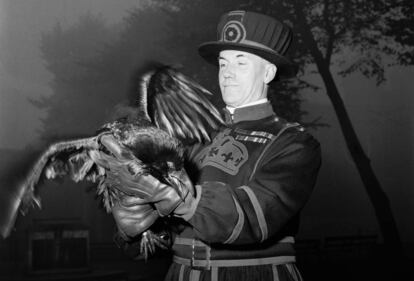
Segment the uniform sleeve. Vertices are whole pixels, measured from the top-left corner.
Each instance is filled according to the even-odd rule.
[[[305,132],[296,132],[283,134],[266,148],[253,170],[246,185],[233,188],[223,182],[209,182],[201,183],[202,191],[200,201],[194,214],[188,221],[193,227],[196,234],[199,239],[212,243],[247,244],[263,241],[281,231],[288,221],[298,214],[308,200],[313,189],[321,161],[320,145],[314,138]]]

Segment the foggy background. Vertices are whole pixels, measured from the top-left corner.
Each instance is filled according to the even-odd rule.
[[[25,155],[25,151],[42,147],[52,137],[92,134],[110,115],[112,106],[129,97],[134,88],[133,73],[149,58],[156,58],[164,62],[182,64],[184,72],[197,79],[207,88],[217,92],[216,103],[220,104],[214,68],[197,57],[197,46],[202,42],[214,39],[216,25],[221,11],[238,8],[224,3],[222,7],[206,9],[201,17],[188,18],[171,16],[180,7],[172,5],[165,10],[150,1],[112,0],[0,0],[0,154],[0,169],[6,171],[7,167]],[[389,201],[406,255],[413,257],[414,244],[414,132],[413,128],[414,118],[414,67],[396,64],[384,67],[384,82],[380,84],[373,78],[368,78],[357,71],[346,76],[338,75],[335,71],[340,65],[332,66],[335,81],[356,132]],[[305,87],[294,94],[301,100],[301,122],[308,123],[317,120],[322,126],[312,126],[308,129],[321,143],[323,161],[316,188],[302,215],[299,239],[323,239],[327,237],[350,235],[377,235],[380,242],[382,237],[374,211],[345,143],[335,113],[320,77],[311,63],[300,78],[319,87],[316,91]],[[54,182],[43,187],[43,211],[35,210],[27,217],[21,219],[12,235],[24,231],[37,219],[77,219],[90,227],[91,243],[111,243],[114,230],[112,219],[99,205],[92,192],[86,192],[87,186],[74,186],[66,182],[62,186]],[[354,54],[345,49],[335,55],[340,59],[352,59]],[[175,41],[170,30],[176,24],[181,32]],[[196,26],[201,19],[211,25]],[[1,172],[3,180],[8,177]]]

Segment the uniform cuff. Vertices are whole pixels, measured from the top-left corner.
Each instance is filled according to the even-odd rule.
[[[196,193],[196,197],[191,201],[191,205],[188,212],[181,216],[184,220],[189,221],[193,216],[195,212],[201,197],[202,192],[202,188],[200,185],[196,185],[195,188]],[[187,196],[191,196],[190,192]]]

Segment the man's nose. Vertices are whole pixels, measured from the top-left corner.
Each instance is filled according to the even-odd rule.
[[[234,66],[231,64],[230,64],[226,66],[224,70],[223,68],[223,76],[226,78],[233,77],[234,75]]]

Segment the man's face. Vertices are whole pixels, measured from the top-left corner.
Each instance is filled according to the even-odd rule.
[[[228,105],[234,107],[238,107],[248,103],[253,102],[266,97],[267,93],[265,89],[265,79],[266,67],[269,63],[257,55],[241,51],[233,50],[225,50],[220,52],[219,59],[219,83],[223,100]]]

